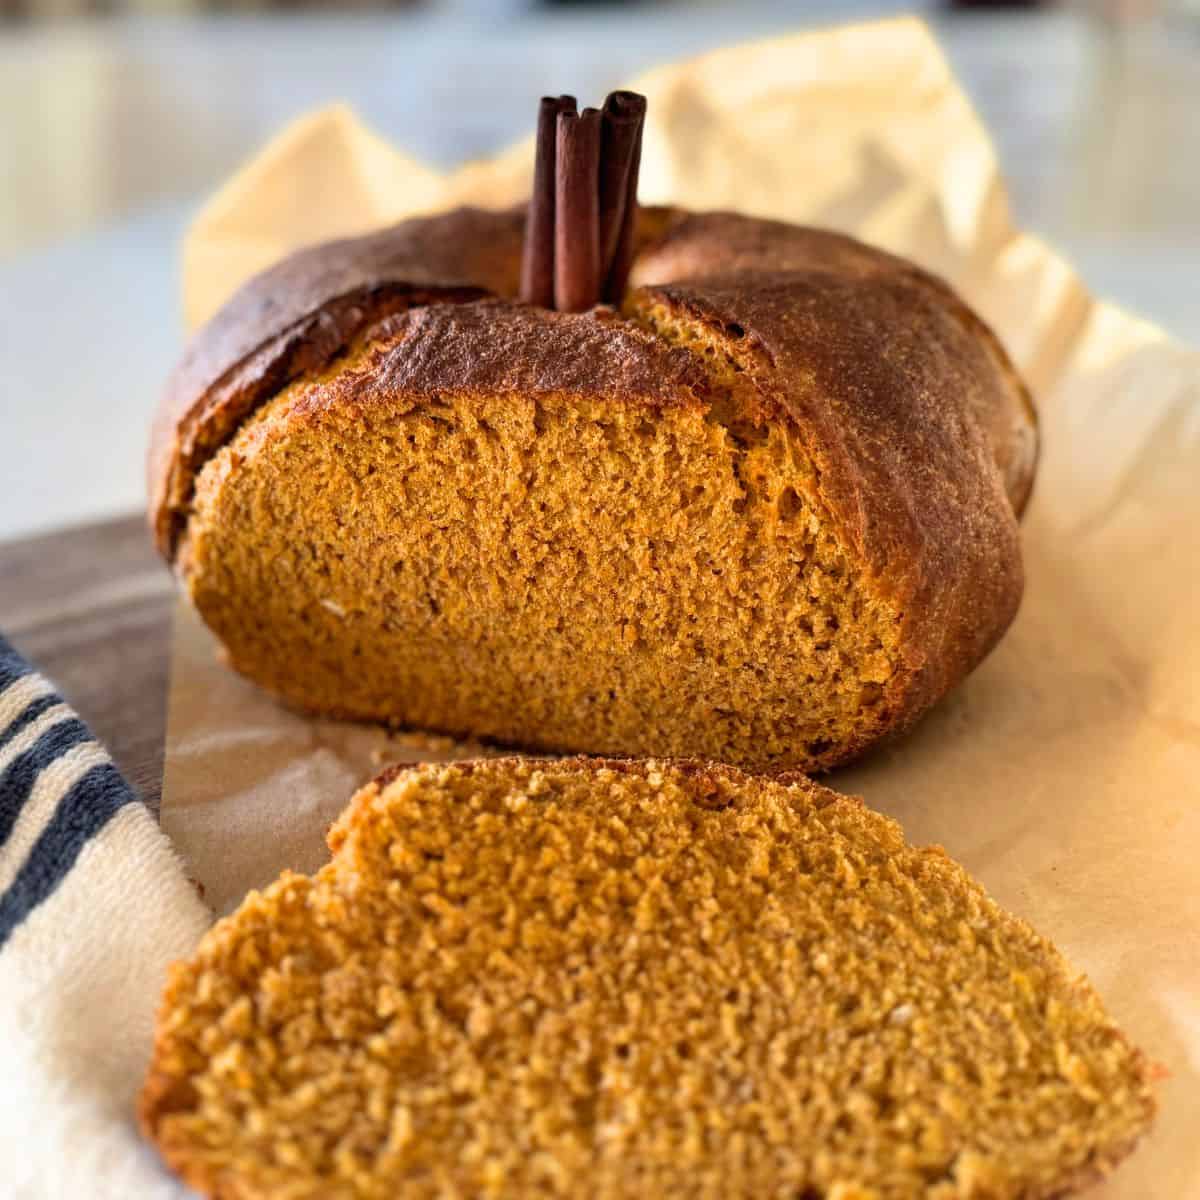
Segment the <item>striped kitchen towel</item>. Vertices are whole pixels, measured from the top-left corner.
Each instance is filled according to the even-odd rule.
[[[211,919],[170,844],[86,726],[43,679],[0,636],[0,1013],[0,1195],[6,1200],[135,1200],[185,1196],[138,1136],[132,1111],[151,1048],[153,1018],[168,963],[190,952]]]

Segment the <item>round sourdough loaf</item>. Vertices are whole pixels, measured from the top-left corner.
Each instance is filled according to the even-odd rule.
[[[196,336],[171,383],[154,431],[150,463],[151,520],[159,546],[234,667],[291,705],[307,711],[476,736],[552,751],[699,755],[763,769],[824,769],[909,726],[986,655],[1014,617],[1023,585],[1016,521],[1032,486],[1037,440],[1030,398],[994,335],[944,283],[904,261],[837,234],[738,216],[643,210],[632,284],[621,310],[559,313],[516,303],[523,214],[464,209],[301,252],[253,280]]]
[[[941,849],[908,846],[895,822],[797,776],[755,777],[706,763],[510,759],[389,771],[361,791],[329,834],[333,860],[312,878],[287,874],[216,925],[169,977],[141,1108],[142,1125],[171,1167],[195,1190],[220,1200],[370,1200],[397,1197],[743,1197],[818,1200],[1032,1200],[1062,1196],[1108,1173],[1148,1127],[1154,1108],[1147,1065],[1049,943],[999,907]]]

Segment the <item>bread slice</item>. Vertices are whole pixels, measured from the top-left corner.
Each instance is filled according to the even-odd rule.
[[[771,1197],[841,1200],[1056,1197],[1108,1173],[1144,1132],[1154,1112],[1146,1062],[1109,1020],[1097,996],[1047,941],[998,907],[940,848],[910,848],[894,822],[800,777],[769,779],[706,763],[506,759],[392,770],[362,790],[329,834],[334,859],[312,879],[288,873],[211,930],[192,959],[171,969],[140,1119],[169,1165],[199,1192],[226,1200],[422,1196]]]

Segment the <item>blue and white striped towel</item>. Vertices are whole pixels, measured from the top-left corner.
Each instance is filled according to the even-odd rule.
[[[166,837],[78,716],[0,637],[0,1013],[0,1196],[5,1200],[155,1200],[185,1196],[138,1137],[132,1109],[150,1053],[154,1013],[169,962],[190,952],[211,919]]]

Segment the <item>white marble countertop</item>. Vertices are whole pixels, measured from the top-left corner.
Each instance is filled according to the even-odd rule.
[[[445,164],[499,147],[529,127],[531,96],[568,89],[596,95],[653,62],[827,18],[833,6],[760,3],[730,8],[674,6],[618,17],[602,14],[507,19],[488,26],[400,14],[350,18],[231,19],[165,23],[119,22],[59,32],[3,36],[0,52],[0,339],[6,370],[0,393],[0,539],[131,510],[141,503],[143,450],[150,411],[182,341],[175,274],[178,233],[200,197],[291,116],[336,99],[349,99],[378,130],[420,155]],[[1171,38],[1122,52],[1077,12],[1033,18],[938,18],[937,33],[995,138],[1021,224],[1046,234],[1076,264],[1094,289],[1200,345],[1200,153],[1182,154],[1172,121],[1188,125],[1200,107],[1200,38],[1176,59]]]

